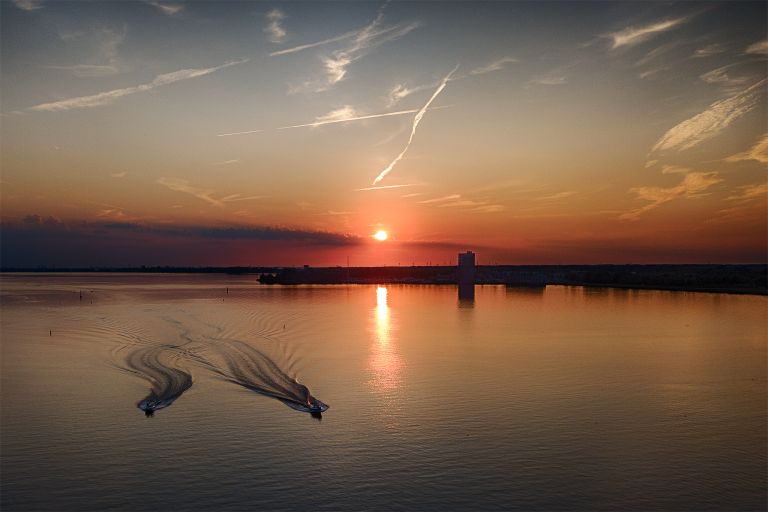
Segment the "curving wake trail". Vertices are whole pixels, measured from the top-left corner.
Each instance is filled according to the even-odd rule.
[[[141,346],[129,354],[128,358],[120,368],[141,377],[151,383],[151,388],[148,395],[137,403],[137,407],[143,411],[148,417],[153,415],[155,411],[168,407],[192,386],[192,377],[189,372],[178,367],[177,361],[180,356],[179,347],[172,345]]]
[[[223,360],[223,366],[217,366],[206,359],[206,365],[214,372],[231,382],[263,395],[276,399],[297,411],[306,412],[318,415],[327,410],[329,406],[311,395],[309,389],[287,374],[269,356],[257,349],[243,342],[235,340],[223,340],[215,347],[217,353]]]

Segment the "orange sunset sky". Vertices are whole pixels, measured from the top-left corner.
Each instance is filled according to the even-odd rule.
[[[764,262],[767,242],[768,148],[766,2],[565,2],[353,2],[56,2],[17,0],[0,3],[2,265],[6,267],[180,265],[342,265],[453,264],[457,250],[474,249],[482,263],[529,263]],[[385,242],[371,237],[379,229],[389,233]]]

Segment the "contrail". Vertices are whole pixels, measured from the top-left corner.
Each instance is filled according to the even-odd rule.
[[[90,95],[66,99],[53,102],[40,104],[26,108],[32,111],[62,111],[103,106],[112,104],[120,98],[134,94],[148,91],[177,82],[207,75],[228,67],[246,63],[250,59],[243,59],[235,61],[230,61],[218,66],[209,68],[183,69],[158,75],[150,82],[128,87],[112,90]]]
[[[416,109],[374,114],[346,118],[338,119],[331,119],[302,124],[279,127],[275,129],[280,130],[285,130],[294,128],[311,127],[316,127],[329,124],[341,123],[393,116],[409,114],[420,112]],[[252,134],[264,132],[265,130],[260,129],[258,130],[253,130],[238,132],[218,134],[218,137]],[[429,110],[448,108],[448,106],[441,106],[439,107],[435,107]]]
[[[410,184],[391,185],[381,186],[375,186],[357,189],[353,190],[356,191],[368,191],[373,190],[390,189],[406,187],[414,186],[417,184]]]
[[[265,130],[259,129],[257,130],[252,130],[248,131],[238,132],[219,134],[216,136],[221,137],[239,135],[251,134],[256,133],[260,133],[264,131]]]
[[[417,113],[414,119],[410,136],[406,145],[399,155],[375,178],[372,184],[375,185],[385,177],[404,156],[413,140],[417,127],[430,105],[446,86],[452,75],[455,73],[459,66],[458,64],[440,83],[440,84],[428,101]]]
[[[276,128],[280,130],[305,127],[315,127],[330,124],[341,123],[345,122],[363,120],[384,117],[409,114],[417,111],[415,108],[410,110],[398,111],[394,112],[373,114],[368,115],[337,119],[332,119],[303,124],[280,127]]]
[[[268,55],[271,57],[289,54],[319,46],[343,40],[353,36],[359,32],[357,31],[351,31],[332,38],[327,39],[313,43],[306,44],[282,50],[272,52]]]

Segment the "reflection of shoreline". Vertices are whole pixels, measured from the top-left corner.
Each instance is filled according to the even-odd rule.
[[[374,310],[374,327],[373,331],[374,337],[372,345],[372,355],[370,359],[369,366],[373,376],[371,383],[376,390],[382,392],[390,391],[400,387],[402,362],[393,343],[390,310],[388,303],[388,289],[380,286],[376,290],[376,306]]]
[[[476,266],[475,284],[530,286],[559,285],[722,293],[768,294],[768,266],[761,264],[689,264],[650,264],[646,265],[520,265]],[[457,285],[457,266],[412,266],[408,267],[327,267],[260,269],[253,271],[261,273],[260,282],[266,284],[401,284]]]

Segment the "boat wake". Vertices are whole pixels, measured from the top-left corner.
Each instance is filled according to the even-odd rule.
[[[120,368],[136,375],[150,382],[151,387],[148,395],[137,403],[137,407],[145,412],[146,416],[152,416],[155,411],[169,407],[187,390],[192,386],[192,375],[178,365],[181,355],[178,351],[179,347],[172,345],[141,346],[129,354],[128,358]]]
[[[243,342],[235,340],[222,340],[213,346],[217,355],[223,360],[223,365],[217,365],[208,360],[206,365],[213,371],[228,381],[260,394],[276,399],[295,410],[319,415],[330,407],[310,394],[309,389],[283,371],[278,364],[265,353]]]
[[[297,361],[280,338],[285,328],[267,328],[259,322],[248,322],[250,329],[244,330],[238,325],[211,321],[183,311],[157,318],[176,329],[177,344],[158,344],[147,341],[157,336],[155,327],[150,324],[111,327],[120,334],[122,343],[112,354],[112,365],[120,370],[137,376],[152,384],[149,393],[135,405],[151,417],[155,411],[169,407],[191,387],[193,382],[188,366],[197,366],[244,388],[280,401],[294,410],[309,413],[319,420],[329,406],[311,395],[309,389],[293,377]],[[268,342],[265,347],[257,348],[243,341],[243,337],[259,337]],[[267,353],[268,349],[284,351],[281,365]]]

